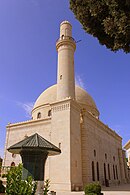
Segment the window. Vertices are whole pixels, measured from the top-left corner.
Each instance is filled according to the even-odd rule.
[[[113,173],[114,181],[116,179],[115,174],[115,168],[113,164]]]
[[[16,154],[12,153],[12,157],[15,158],[16,156]]]
[[[104,162],[104,179],[106,183],[106,178],[107,180],[106,175],[106,164]]]
[[[117,165],[115,166],[116,170],[116,177],[118,180],[118,174]]]
[[[13,162],[12,161],[11,166],[15,166],[15,163]]]
[[[51,110],[48,111],[48,116],[51,116]]]
[[[62,75],[60,75],[60,81],[62,79]]]
[[[40,111],[37,115],[37,119],[41,118],[41,114]]]
[[[107,161],[107,154],[105,152],[105,158]]]
[[[111,179],[110,174],[110,167],[108,163],[108,175],[109,181]]]
[[[64,39],[64,35],[63,36],[62,34],[61,39]]]
[[[99,181],[99,163],[97,161],[97,181]]]
[[[96,150],[94,150],[94,157],[96,157]]]
[[[115,156],[113,156],[113,160],[115,161]]]
[[[95,181],[95,174],[94,165],[94,161],[92,161],[92,181]]]

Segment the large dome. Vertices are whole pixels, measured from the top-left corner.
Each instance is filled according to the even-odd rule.
[[[77,86],[76,86],[75,90],[76,96],[76,101],[80,104],[82,108],[84,108],[95,116],[97,117],[99,116],[99,112],[98,111],[95,103],[91,96],[83,89],[81,87]],[[56,101],[57,93],[57,85],[54,85],[52,86],[47,89],[39,96],[34,105],[33,112],[36,108],[37,109],[45,105],[52,103]]]

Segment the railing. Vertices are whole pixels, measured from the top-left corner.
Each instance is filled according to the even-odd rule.
[[[66,40],[70,40],[75,42],[76,43],[75,39],[73,37],[67,36],[62,35],[59,39],[57,39],[56,43],[59,41]]]

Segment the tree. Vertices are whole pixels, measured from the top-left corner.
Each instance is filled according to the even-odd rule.
[[[108,48],[113,51],[117,51],[121,49],[126,53],[130,53],[130,0],[70,0],[70,8],[73,12],[76,17],[80,22],[82,25],[84,30],[98,39],[100,44],[104,45]]]
[[[7,174],[7,180],[6,191],[6,195],[34,195],[36,191],[37,186],[36,182],[33,181],[32,177],[28,177],[27,180],[22,180],[22,165],[20,165],[22,164],[18,165],[18,167],[11,167],[11,168]]]

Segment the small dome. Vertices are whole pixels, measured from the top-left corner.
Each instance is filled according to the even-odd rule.
[[[77,85],[75,89],[76,95],[76,101],[80,104],[82,108],[84,108],[88,111],[90,112],[97,117],[99,117],[99,113],[97,109],[96,105],[93,99],[92,98],[85,90],[78,86]],[[52,103],[56,101],[57,91],[57,85],[54,85],[48,88],[39,96],[34,105],[33,112],[37,107],[37,109],[44,105],[46,105]]]

